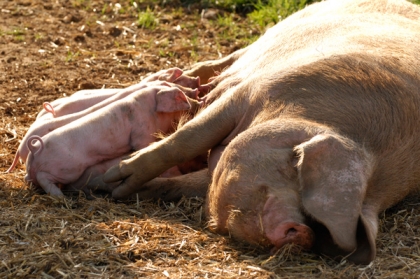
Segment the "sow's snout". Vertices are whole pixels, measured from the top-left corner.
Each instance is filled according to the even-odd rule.
[[[261,216],[261,224],[265,235],[264,236],[270,245],[274,246],[271,252],[275,252],[287,244],[295,244],[307,250],[311,249],[315,239],[315,235],[313,231],[306,223],[306,217],[301,212],[298,205],[298,199],[297,194],[293,191],[283,191],[281,195],[273,195],[269,194],[264,205]]]
[[[274,247],[272,248],[271,253],[274,253],[285,245],[291,243],[299,246],[306,250],[311,249],[313,245],[315,237],[314,233],[311,228],[304,224],[293,222],[283,222],[277,226],[275,230],[266,236]]]

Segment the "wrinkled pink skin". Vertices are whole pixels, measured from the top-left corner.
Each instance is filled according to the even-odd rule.
[[[127,154],[120,157],[115,158],[103,161],[96,164],[87,168],[79,178],[75,181],[67,184],[63,186],[62,191],[65,192],[70,192],[82,190],[87,194],[89,194],[89,190],[86,186],[100,183],[99,187],[104,185],[101,179],[98,179],[99,176],[103,175],[110,166],[120,163],[123,158],[129,155]]]
[[[188,97],[195,99],[199,98],[197,89],[200,85],[200,79],[182,76],[182,70],[176,68],[172,68],[167,70],[163,70],[146,78],[141,82],[125,89],[109,89],[87,90],[77,92],[70,97],[59,99],[50,104],[44,104],[44,107],[51,111],[51,114],[45,114],[43,110],[38,116],[36,121],[32,124],[19,145],[18,150],[12,163],[7,172],[11,172],[21,158],[25,162],[29,151],[26,143],[29,138],[34,135],[43,136],[54,130],[91,113],[129,95],[134,92],[143,88],[156,84],[161,84],[165,82],[173,82],[177,85],[182,86],[192,86],[187,88],[181,87]]]
[[[93,112],[51,132],[41,138],[36,136],[38,143],[31,147],[32,152],[29,153],[26,165],[27,169],[26,181],[42,187],[44,191],[52,195],[61,196],[62,193],[56,184],[68,184],[77,180],[83,173],[88,168],[104,161],[120,157],[132,150],[138,150],[147,146],[156,140],[153,134],[157,131],[167,132],[172,129],[173,121],[177,119],[182,112],[191,108],[186,95],[178,87],[170,87],[163,84],[143,88],[126,97]],[[44,147],[36,150],[40,141]],[[32,143],[33,136],[27,140]]]
[[[200,87],[212,91],[205,97],[208,107],[180,129],[155,145],[142,149],[108,170],[103,177],[105,183],[122,182],[118,187],[102,188],[111,192],[114,199],[122,199],[136,192],[148,197],[160,198],[160,192],[179,197],[191,190],[191,177],[204,183],[202,189],[207,189],[206,209],[212,229],[247,242],[278,249],[289,243],[316,249],[321,253],[359,263],[368,264],[375,258],[376,250],[375,241],[378,231],[378,214],[418,189],[420,178],[420,166],[417,162],[420,155],[420,132],[418,121],[420,117],[420,55],[420,8],[408,2],[395,0],[330,0],[314,4],[284,20],[266,32],[261,38],[241,52],[222,60],[220,64],[231,61],[231,65],[209,84]],[[209,174],[197,178],[193,172],[183,178],[160,179],[155,177],[170,167],[191,159],[210,149]],[[189,72],[195,76],[198,70],[217,66],[219,61],[210,61]],[[208,80],[212,73],[205,72]]]
[[[141,86],[154,81],[167,81],[191,89],[195,89],[200,87],[200,77],[189,77],[182,75],[182,70],[178,68],[170,68],[172,69],[162,70],[145,78],[140,82],[127,88],[111,89],[102,89],[82,90],[75,93],[68,97],[58,99],[50,103],[46,101],[43,105],[43,110],[37,115],[37,119],[41,118],[44,120],[67,115],[79,112],[91,107],[123,91],[129,92],[133,92],[141,88]],[[197,99],[199,96],[188,95],[190,98]],[[118,96],[124,97],[124,94]]]
[[[124,89],[94,89],[90,90],[82,90],[75,93],[69,97],[61,98],[56,100],[52,102],[43,102],[43,110],[40,111],[37,116],[37,120],[41,119],[44,121],[58,117],[82,111],[94,105],[99,103],[108,98],[113,96]],[[141,88],[133,88],[134,90]]]
[[[36,119],[42,118],[41,117],[45,119],[62,116],[78,112],[86,109],[101,102],[106,99],[115,95],[124,90],[133,92],[141,88],[141,86],[149,82],[161,80],[162,81],[174,82],[176,80],[182,75],[182,70],[178,68],[170,68],[172,69],[162,70],[147,77],[138,83],[127,88],[103,89],[79,90],[81,91],[76,92],[69,97],[60,98],[51,102],[47,102],[42,105],[44,109],[39,112]]]

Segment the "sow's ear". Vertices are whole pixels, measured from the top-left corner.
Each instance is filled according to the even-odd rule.
[[[170,87],[170,88],[159,91],[156,96],[156,112],[164,112],[169,113],[178,111],[189,110],[191,107],[185,94],[178,88],[174,87]]]
[[[298,145],[295,149],[300,158],[298,164],[299,179],[302,193],[302,204],[307,213],[324,226],[329,231],[330,237],[325,237],[325,232],[320,238],[324,240],[330,238],[329,242],[321,244],[320,252],[333,256],[347,256],[352,262],[367,264],[373,260],[376,253],[375,240],[377,232],[377,219],[376,212],[363,205],[364,198],[367,190],[368,180],[371,174],[373,162],[370,155],[352,141],[335,135],[317,135],[308,141]]]

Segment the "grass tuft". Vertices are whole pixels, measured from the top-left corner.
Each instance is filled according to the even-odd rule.
[[[310,1],[304,0],[271,0],[265,1],[259,0],[255,5],[255,10],[247,15],[249,18],[256,23],[261,27],[265,27],[269,25],[275,24],[288,16],[305,7]]]
[[[139,13],[138,16],[137,25],[142,28],[150,29],[154,29],[157,25],[158,24],[158,20],[155,15],[153,11],[148,7],[147,8],[145,11]]]

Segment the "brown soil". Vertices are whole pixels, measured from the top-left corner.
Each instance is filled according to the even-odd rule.
[[[207,230],[200,199],[183,199],[176,203],[145,201],[118,203],[105,199],[86,200],[82,195],[60,201],[46,195],[39,195],[23,183],[25,168],[21,163],[12,174],[0,174],[0,278],[135,278],[139,277],[174,278],[210,277],[227,278],[296,278],[308,277],[343,278],[413,278],[420,274],[419,244],[420,240],[420,207],[417,196],[410,198],[382,215],[378,243],[378,257],[370,266],[355,266],[344,261],[340,263],[290,246],[271,256],[264,250],[243,245],[227,237],[215,235]],[[137,27],[137,11],[126,2],[124,13],[115,13],[115,5],[106,5],[112,1],[94,0],[89,1],[41,0],[0,1],[0,149],[0,171],[4,172],[10,165],[20,140],[34,120],[44,101],[51,101],[81,89],[123,87],[133,84],[146,74],[174,66],[185,69],[198,60],[214,59],[244,46],[231,37],[222,38],[220,34],[228,32],[229,27],[215,27],[211,20],[212,13],[202,20],[200,5],[181,6],[173,2],[171,6],[153,7],[160,22],[154,30]],[[251,37],[259,31],[248,30],[246,18],[234,15],[235,24]],[[145,10],[148,4],[139,4],[138,9]]]

